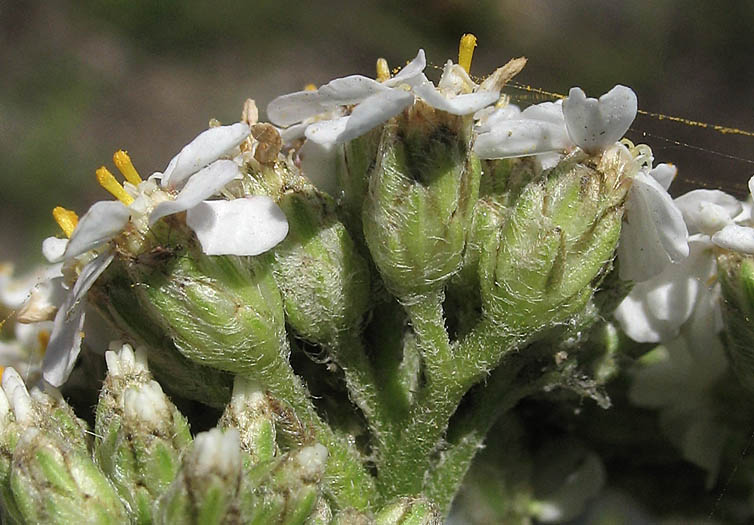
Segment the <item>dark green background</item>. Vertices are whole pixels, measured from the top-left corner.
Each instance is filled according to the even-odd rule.
[[[215,2],[114,0],[54,1],[0,1],[0,260],[37,261],[40,240],[58,232],[49,212],[58,203],[83,213],[94,200],[108,197],[94,181],[94,170],[104,163],[112,168],[111,153],[125,147],[143,175],[162,169],[177,150],[206,126],[211,116],[225,122],[238,120],[243,99],[254,97],[262,109],[274,96],[351,73],[373,74],[374,60],[381,55],[397,66],[423,48],[435,66],[456,55],[458,37],[464,32],[474,32],[480,40],[471,73],[483,75],[513,56],[526,55],[531,62],[517,80],[561,93],[577,84],[596,97],[618,82],[635,88],[641,108],[749,129],[754,128],[754,3],[681,0],[647,2],[604,1],[392,1],[365,3],[342,1]],[[683,178],[708,187],[724,187],[743,196],[754,165],[678,145],[659,138],[645,137],[660,161],[675,161]],[[754,141],[639,117],[631,138],[642,139],[642,131],[737,157],[754,158]]]

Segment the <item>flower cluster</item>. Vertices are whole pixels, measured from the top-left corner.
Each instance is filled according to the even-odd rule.
[[[634,404],[658,410],[661,425],[684,458],[708,470],[708,484],[716,479],[728,430],[716,434],[718,386],[731,368],[748,369],[754,386],[754,325],[754,222],[751,205],[717,190],[696,190],[673,199],[668,192],[678,170],[670,163],[656,163],[650,147],[624,139],[638,112],[637,94],[621,84],[595,99],[576,86],[558,100],[519,107],[502,90],[527,62],[517,57],[482,79],[469,75],[475,37],[463,36],[457,62],[447,61],[436,83],[427,77],[424,51],[397,71],[378,59],[376,79],[354,74],[273,99],[266,108],[270,123],[260,122],[255,102],[247,100],[239,123],[213,123],[179,151],[163,170],[143,179],[124,150],[112,157],[123,183],[104,166],[96,170],[97,181],[116,199],[95,202],[82,217],[59,206],[52,213],[65,236],[46,238],[41,250],[50,265],[22,279],[0,266],[0,367],[6,367],[0,397],[0,445],[19,441],[19,451],[45,449],[58,463],[71,456],[84,465],[114,516],[169,522],[207,511],[216,517],[239,512],[325,522],[361,522],[383,515],[386,524],[431,519],[448,508],[473,457],[496,420],[526,396],[562,390],[609,404],[601,388],[639,350],[628,396]],[[534,455],[524,450],[528,422],[511,415],[504,432],[521,453],[501,459],[517,482],[504,479],[508,497],[526,503],[510,511],[522,519],[561,520],[577,515],[607,479],[598,455],[575,437],[541,491],[527,486]],[[103,380],[96,420],[96,447],[69,442],[44,415],[62,416],[68,433],[86,429],[56,390]],[[48,490],[45,476],[8,489],[10,464],[0,456],[0,497],[15,501],[12,515],[41,516],[24,498]],[[192,438],[181,408],[194,402],[226,409],[216,429]],[[107,375],[77,381],[94,369],[86,358],[106,349]],[[332,377],[298,356],[319,351]],[[322,399],[315,407],[308,388]]]

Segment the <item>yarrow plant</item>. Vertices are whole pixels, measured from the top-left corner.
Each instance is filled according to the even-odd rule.
[[[9,265],[0,269],[0,300],[5,321],[0,349],[0,495],[4,523],[260,523],[311,524],[518,523],[567,521],[585,512],[611,487],[623,482],[611,463],[635,458],[643,435],[654,436],[645,449],[677,458],[678,468],[700,468],[699,479],[711,490],[750,429],[749,395],[754,384],[754,258],[752,206],[718,190],[696,190],[674,199],[667,193],[677,168],[656,163],[651,149],[623,138],[638,112],[637,94],[621,84],[595,99],[576,86],[563,99],[519,108],[502,90],[524,67],[527,59],[515,58],[482,79],[469,75],[476,38],[463,36],[457,62],[447,61],[436,84],[427,78],[424,50],[399,70],[378,59],[376,78],[348,76],[271,100],[263,123],[253,99],[245,101],[240,122],[224,125],[215,121],[178,152],[163,170],[143,179],[124,150],[113,155],[122,183],[104,166],[96,170],[97,181],[115,199],[96,202],[81,216],[60,206],[52,211],[63,235],[44,240],[42,251],[49,264],[30,276],[16,277]],[[719,511],[746,520],[754,511],[732,496]],[[750,478],[733,492],[745,500],[752,488]],[[726,408],[732,401],[743,407],[732,417]]]

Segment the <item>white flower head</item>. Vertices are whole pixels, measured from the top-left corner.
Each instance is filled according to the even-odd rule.
[[[437,87],[423,73],[426,66],[425,52],[420,49],[416,57],[396,75],[391,77],[385,62],[378,62],[378,66],[383,63],[380,81],[359,75],[354,75],[336,79],[313,91],[300,91],[276,98],[267,106],[268,118],[275,124],[296,131],[289,134],[286,129],[281,132],[286,136],[299,136],[303,129],[308,140],[322,144],[347,142],[364,134],[402,112],[418,98],[435,109],[455,115],[470,115],[498,101],[503,84],[523,68],[526,60],[522,58],[512,60],[494,73],[480,85],[473,83],[466,68],[448,61]]]
[[[225,159],[251,132],[245,122],[232,125],[212,128],[200,134],[180,151],[170,162],[164,173],[157,173],[143,182],[128,160],[128,166],[123,167],[115,161],[128,180],[122,187],[104,167],[97,171],[100,183],[120,200],[96,202],[78,222],[64,213],[59,222],[70,237],[69,241],[46,240],[42,248],[46,255],[70,264],[83,264],[75,283],[58,310],[43,365],[45,381],[59,387],[69,376],[80,351],[82,332],[86,314],[86,296],[90,288],[113,260],[112,250],[108,247],[102,248],[129,225],[143,232],[164,216],[187,211],[187,225],[193,228],[205,252],[209,255],[255,255],[269,250],[287,235],[287,222],[281,210],[267,197],[231,200],[206,200],[219,193],[231,180],[242,176],[236,160]]]

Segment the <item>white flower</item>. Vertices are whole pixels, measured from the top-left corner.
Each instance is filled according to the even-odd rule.
[[[321,144],[346,142],[364,134],[395,116],[411,105],[417,97],[436,109],[455,115],[469,115],[499,100],[501,86],[524,66],[526,59],[516,59],[499,69],[480,85],[474,83],[463,68],[449,61],[437,87],[423,74],[426,63],[424,51],[420,49],[417,56],[395,76],[380,82],[358,74],[333,80],[314,91],[301,91],[276,98],[269,105],[267,109],[270,121],[280,126],[289,127],[296,133],[281,132],[289,137],[301,133],[304,129],[307,139]],[[354,106],[349,115],[344,115],[346,106]]]
[[[514,112],[497,118],[492,118],[478,130],[479,134],[474,147],[475,152],[482,158],[506,158],[526,156],[578,147],[590,154],[595,154],[608,148],[625,134],[637,114],[637,100],[633,91],[625,86],[617,85],[599,99],[587,98],[579,87],[571,88],[568,97],[561,102],[547,102],[531,106],[518,114]]]
[[[118,201],[104,201],[95,203],[80,220],[68,241],[46,240],[43,247],[44,255],[69,261],[95,250],[119,234],[129,222],[143,231],[162,217],[187,210],[187,223],[195,232],[205,252],[210,255],[256,255],[270,249],[285,238],[289,227],[284,215],[269,197],[259,196],[241,199],[209,201],[205,200],[221,191],[226,184],[241,175],[238,164],[232,160],[219,159],[236,148],[249,134],[249,126],[239,123],[231,126],[212,128],[200,134],[171,160],[165,172],[156,174],[136,186],[125,184],[132,201],[128,206]],[[43,364],[45,380],[55,386],[61,385],[69,376],[80,350],[82,329],[85,318],[87,292],[113,259],[111,251],[106,249],[84,265],[76,281],[56,315],[53,330]],[[162,190],[156,185],[160,178]],[[171,193],[179,190],[173,199]]]
[[[491,113],[478,114],[477,137],[473,150],[482,158],[504,158],[537,155],[542,159],[543,169],[555,166],[557,159],[550,156],[577,147],[590,154],[596,154],[614,147],[624,147],[616,143],[628,129],[637,112],[637,100],[632,90],[619,84],[598,99],[587,98],[581,88],[573,87],[564,101],[547,102],[531,106],[522,111],[515,107],[503,107]],[[676,207],[667,191],[676,171],[672,165],[661,164],[651,170],[640,170],[635,176],[626,202],[626,221],[622,231],[618,250],[621,278],[641,282],[661,273],[668,264],[679,262],[688,255],[688,234],[681,213]]]
[[[619,274],[622,279],[641,283],[659,274],[672,263],[679,263],[688,256],[689,252],[687,227],[681,212],[674,203],[667,190],[677,171],[673,165],[661,164],[650,171],[641,170],[635,175],[627,198],[625,211],[626,219],[623,226],[617,253],[620,261]]]
[[[737,218],[748,218],[741,203],[733,197],[718,190],[694,190],[675,199],[674,203],[680,211],[690,234],[689,240],[690,254],[686,260],[667,266],[661,273],[646,281],[637,284],[614,312],[624,331],[633,339],[642,342],[666,342],[676,337],[682,325],[692,318],[698,308],[711,309],[715,312],[715,324],[706,328],[716,334],[723,328],[718,303],[720,293],[718,284],[712,284],[717,273],[714,246],[745,252],[753,228],[735,223]],[[747,232],[738,239],[727,236],[734,229]]]

